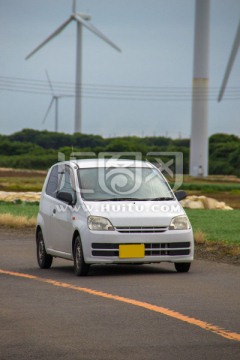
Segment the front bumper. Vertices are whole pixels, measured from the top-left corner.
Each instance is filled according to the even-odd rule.
[[[93,231],[87,230],[81,235],[85,262],[91,264],[100,264],[135,263],[141,263],[178,262],[191,262],[194,257],[194,242],[192,229],[187,230],[168,230],[162,233],[120,233],[117,231]],[[144,244],[144,257],[132,257],[120,258],[119,250],[119,246],[124,244]]]

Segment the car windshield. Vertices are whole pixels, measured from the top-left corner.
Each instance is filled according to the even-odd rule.
[[[158,170],[153,168],[135,167],[112,167],[108,168],[104,167],[100,168],[83,168],[78,170],[78,175],[80,186],[81,195],[84,200],[91,201],[112,201],[135,200],[139,201],[154,200],[173,200],[173,195],[171,190],[164,178]]]

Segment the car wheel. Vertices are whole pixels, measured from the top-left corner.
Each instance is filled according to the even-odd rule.
[[[175,266],[176,271],[181,273],[188,272],[191,266],[191,265],[190,261],[189,263],[176,263],[174,264]]]
[[[52,264],[53,258],[51,255],[48,255],[45,249],[45,246],[43,236],[41,231],[39,231],[37,235],[37,260],[40,268],[42,269],[46,269],[50,268]]]
[[[88,274],[89,268],[89,264],[86,264],[84,258],[81,241],[79,236],[78,236],[75,241],[74,248],[74,271],[77,276],[84,276]]]

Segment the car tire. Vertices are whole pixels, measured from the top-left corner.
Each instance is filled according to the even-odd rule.
[[[43,236],[41,231],[40,230],[37,234],[37,258],[38,264],[41,269],[46,269],[50,268],[52,264],[53,258],[51,255],[47,254],[45,247]]]
[[[175,266],[176,271],[180,273],[184,273],[188,272],[191,266],[191,265],[190,261],[189,263],[176,263],[174,264]]]
[[[74,259],[74,271],[77,277],[78,276],[86,276],[88,273],[90,265],[85,263],[83,251],[80,236],[76,236],[78,237],[75,240],[74,247],[74,251],[73,255]]]

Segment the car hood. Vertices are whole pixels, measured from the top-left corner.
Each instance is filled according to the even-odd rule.
[[[126,201],[92,202],[85,202],[86,209],[90,215],[101,216],[109,219],[114,226],[152,226],[165,227],[169,226],[172,218],[179,215],[186,215],[182,207],[178,201],[174,200],[175,201]]]

